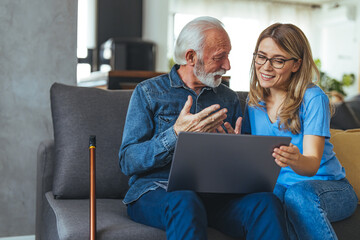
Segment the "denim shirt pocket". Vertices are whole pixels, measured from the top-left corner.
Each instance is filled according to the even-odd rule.
[[[173,113],[169,114],[159,114],[158,117],[158,133],[160,133],[166,130],[174,125],[177,119],[179,114]]]

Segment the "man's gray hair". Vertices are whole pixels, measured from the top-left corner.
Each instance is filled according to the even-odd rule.
[[[204,17],[199,17],[189,22],[185,26],[181,31],[177,39],[175,46],[174,55],[174,60],[176,64],[183,65],[187,64],[185,55],[187,50],[191,49],[195,50],[198,55],[199,59],[202,59],[204,45],[205,39],[205,31],[212,29],[216,29],[225,30],[222,22],[215,18],[207,16],[202,16]]]

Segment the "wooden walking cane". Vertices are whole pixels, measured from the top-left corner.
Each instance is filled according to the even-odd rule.
[[[96,240],[96,188],[96,140],[96,136],[91,135],[89,138],[89,150],[90,170],[90,240]]]

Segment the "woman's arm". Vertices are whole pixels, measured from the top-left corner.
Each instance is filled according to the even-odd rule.
[[[275,162],[281,167],[289,166],[298,174],[304,176],[314,176],[318,171],[323,153],[325,142],[325,137],[312,135],[304,135],[303,144],[303,154],[301,154],[298,147],[292,144],[289,146],[283,146],[274,149],[273,157],[275,158]]]

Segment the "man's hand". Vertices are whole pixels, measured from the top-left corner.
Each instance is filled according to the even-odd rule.
[[[227,116],[227,109],[223,109],[219,110],[220,106],[217,104],[212,105],[204,109],[196,114],[191,114],[190,111],[192,104],[192,97],[188,95],[188,98],[177,120],[174,125],[174,130],[177,135],[182,131],[193,132],[213,132],[223,124],[223,120],[225,120]],[[218,111],[214,113],[214,111]]]
[[[227,133],[232,134],[241,134],[241,127],[242,121],[242,117],[239,117],[236,122],[235,127],[235,129],[234,130],[229,122],[225,122],[224,125],[226,129]],[[217,128],[217,131],[220,133],[226,133],[224,129],[221,126]]]

